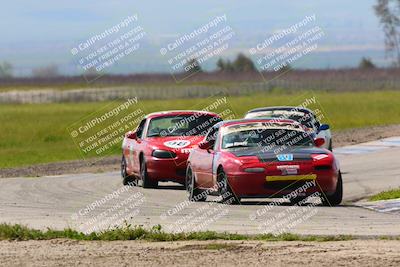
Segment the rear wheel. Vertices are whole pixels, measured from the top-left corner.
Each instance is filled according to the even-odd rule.
[[[332,144],[332,140],[330,140],[328,148],[328,150],[332,151],[333,149]]]
[[[142,157],[140,163],[140,177],[142,181],[142,184],[143,188],[156,188],[158,185],[158,183],[159,182],[150,180],[150,178],[147,172],[147,170],[146,161],[144,157]]]
[[[222,198],[222,202],[226,204],[240,204],[240,198],[237,197],[234,193],[229,184],[226,173],[222,170],[220,170],[217,175],[218,189],[218,191]]]
[[[331,195],[324,194],[324,195],[322,198],[322,202],[324,206],[337,206],[342,202],[343,194],[343,185],[341,173],[339,171],[339,175],[335,192]]]
[[[198,202],[199,201],[203,202],[204,201],[207,199],[207,195],[205,194],[203,190],[197,188],[196,185],[195,178],[191,168],[188,166],[186,174],[186,189],[188,197],[189,200],[192,201]]]
[[[123,185],[126,185],[135,186],[137,182],[135,178],[131,175],[128,175],[126,168],[127,167],[126,160],[123,154],[121,161],[121,172],[122,180]]]

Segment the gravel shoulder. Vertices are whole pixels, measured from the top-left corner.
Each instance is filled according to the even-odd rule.
[[[357,266],[400,266],[400,241],[392,240],[360,240],[325,242],[300,242],[294,241],[270,242],[248,241],[191,241],[169,242],[119,241],[78,241],[62,239],[43,241],[0,241],[0,266],[103,266],[211,266],[217,264],[221,266]]]
[[[99,173],[119,170],[120,156],[111,156],[100,159],[76,160],[43,164],[14,168],[0,169],[0,178],[11,177],[35,177],[56,175],[80,173]],[[387,126],[381,126],[362,128],[349,129],[333,133],[333,146],[338,147],[371,141],[383,138],[400,135],[400,125],[389,125]]]

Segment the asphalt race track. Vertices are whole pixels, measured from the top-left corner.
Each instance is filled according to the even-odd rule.
[[[116,172],[96,174],[81,174],[34,178],[10,178],[0,179],[0,222],[19,223],[39,229],[72,227],[82,231],[88,231],[92,229],[103,229],[114,225],[117,221],[121,222],[125,219],[133,225],[150,226],[160,224],[165,231],[211,230],[244,233],[256,233],[281,231],[305,234],[348,234],[360,236],[369,235],[400,235],[400,214],[392,213],[380,213],[356,206],[354,203],[366,196],[386,189],[400,186],[400,138],[391,138],[383,140],[335,150],[339,158],[344,181],[344,201],[340,207],[323,207],[315,204],[301,207],[284,204],[275,207],[270,201],[262,199],[243,201],[241,205],[225,205],[212,201],[215,197],[209,197],[210,201],[203,203],[187,202],[186,193],[181,186],[171,183],[161,183],[161,189],[145,189],[138,187],[122,187],[120,174]],[[106,196],[114,192],[119,192],[115,197],[104,200]]]

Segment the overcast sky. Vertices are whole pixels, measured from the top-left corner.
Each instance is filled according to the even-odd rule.
[[[305,62],[303,67],[330,67],[355,66],[362,55],[369,56],[379,64],[385,64],[383,48],[383,36],[377,19],[372,8],[376,0],[358,0],[354,1],[342,0],[320,0],[240,1],[224,0],[180,1],[176,0],[164,1],[126,1],[114,0],[56,1],[52,0],[30,1],[14,0],[12,1],[3,1],[0,11],[1,20],[0,29],[0,61],[6,60],[12,63],[20,74],[28,73],[30,68],[53,63],[59,65],[62,70],[69,73],[75,71],[73,60],[70,49],[83,40],[116,24],[129,15],[137,14],[140,22],[147,34],[146,43],[149,47],[113,67],[110,72],[133,72],[166,71],[166,63],[157,51],[169,38],[191,31],[218,15],[226,14],[229,23],[236,32],[235,43],[226,54],[227,58],[240,50],[245,51],[259,41],[276,31],[285,28],[311,14],[316,14],[318,24],[327,34],[320,44],[321,52],[314,55],[315,60]]]

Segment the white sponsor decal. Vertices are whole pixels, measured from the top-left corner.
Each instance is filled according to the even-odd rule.
[[[190,145],[190,141],[186,140],[173,140],[165,142],[164,141],[164,145],[168,147],[177,149],[185,147],[189,145]]]
[[[319,160],[323,159],[329,156],[324,154],[319,154],[321,155],[314,156],[314,159]]]
[[[301,167],[298,165],[281,165],[276,167],[278,168],[276,169],[280,169],[282,173],[282,175],[296,175],[298,173],[298,169]]]

